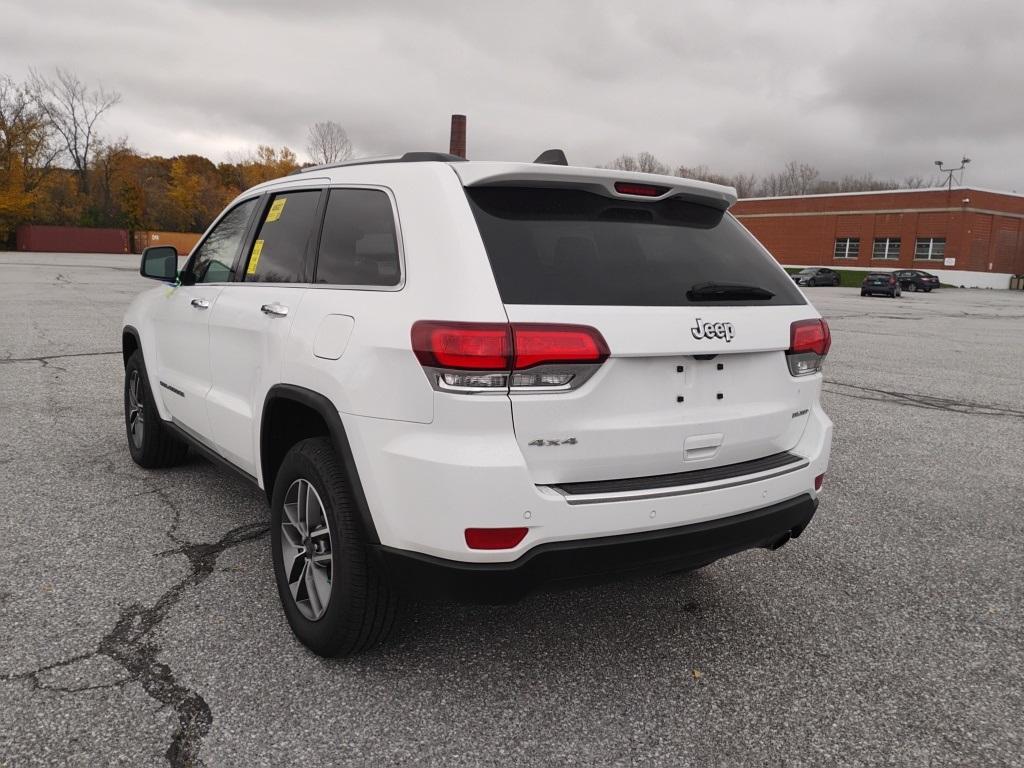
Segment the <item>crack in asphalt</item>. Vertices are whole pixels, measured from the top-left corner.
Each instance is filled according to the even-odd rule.
[[[825,382],[824,391],[842,396],[865,400],[896,403],[921,408],[971,415],[998,416],[1008,416],[1012,418],[1024,418],[1024,411],[969,401],[922,394],[894,391],[867,387],[829,380]],[[830,388],[830,385],[847,389],[857,390],[860,394]]]
[[[30,362],[37,362],[46,367],[51,360],[67,358],[99,356],[114,355],[119,355],[123,353],[119,350],[115,351],[106,351],[75,353],[58,354],[54,355],[30,357],[18,358],[0,358],[0,364],[8,364]]]
[[[171,666],[157,660],[161,649],[150,636],[180,600],[187,589],[199,585],[215,571],[216,560],[222,552],[233,547],[266,536],[270,526],[264,523],[252,523],[232,528],[215,543],[185,543],[177,548],[160,552],[156,556],[185,555],[190,565],[190,572],[162,594],[152,606],[133,605],[122,609],[115,625],[99,642],[94,650],[29,671],[0,677],[0,681],[27,680],[37,689],[61,691],[70,693],[122,686],[130,682],[138,682],[151,698],[174,709],[178,716],[178,723],[165,754],[169,764],[175,768],[204,765],[199,757],[202,741],[209,731],[213,720],[211,709],[200,693],[178,682]],[[39,678],[41,674],[92,658],[104,656],[121,665],[128,673],[128,678],[119,682],[76,688],[45,685]]]

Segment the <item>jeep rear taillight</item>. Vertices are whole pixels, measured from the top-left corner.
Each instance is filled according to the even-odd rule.
[[[790,371],[792,376],[801,376],[816,373],[820,371],[825,357],[828,353],[831,343],[831,337],[828,323],[823,319],[794,321],[791,325],[791,344],[786,353]]]
[[[609,356],[609,350],[603,336],[593,327],[577,325],[526,323],[465,323],[418,320],[413,326],[411,334],[413,350],[436,389],[466,393],[495,392],[531,392],[573,389],[582,384]]]
[[[518,323],[511,326],[512,330],[514,354],[514,369],[520,370],[539,365],[562,363],[585,363],[600,364],[608,357],[609,351],[603,338],[597,330],[588,326],[531,324]]]
[[[412,328],[412,348],[422,365],[447,369],[486,370],[506,370],[511,367],[512,345],[509,325],[502,323],[445,323],[429,321],[418,321]]]

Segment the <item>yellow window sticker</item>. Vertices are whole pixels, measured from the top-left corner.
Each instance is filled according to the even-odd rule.
[[[266,219],[266,223],[270,223],[276,221],[280,218],[288,198],[281,197],[283,198],[277,198],[272,204],[270,208]]]
[[[246,274],[251,275],[255,274],[264,242],[263,240],[256,240],[253,246],[251,255]]]

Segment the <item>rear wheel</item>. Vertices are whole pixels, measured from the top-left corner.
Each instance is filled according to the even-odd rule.
[[[130,453],[134,463],[146,468],[169,467],[180,463],[187,454],[187,446],[170,433],[160,416],[150,389],[141,350],[136,350],[130,357],[125,369],[124,406],[126,433]]]
[[[906,289],[912,292],[916,292],[918,289],[916,283],[911,282],[906,285]]]
[[[931,291],[932,290],[930,287],[926,287],[922,290],[927,293]]]
[[[860,294],[862,297],[870,295],[866,291],[862,290]]]
[[[374,559],[370,556],[347,478],[327,437],[305,439],[292,447],[284,458],[275,482],[272,505],[272,554],[277,587],[287,619],[296,637],[318,655],[330,657],[344,656],[370,648],[385,639],[392,626],[396,609],[396,596]]]

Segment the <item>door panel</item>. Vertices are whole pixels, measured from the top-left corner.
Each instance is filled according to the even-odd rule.
[[[195,285],[172,288],[154,317],[155,342],[158,385],[156,391],[174,420],[202,435],[210,434],[205,402],[210,383],[209,348],[209,321],[223,287],[219,285]]]
[[[281,380],[284,353],[294,318],[306,290],[305,286],[260,286],[256,284],[233,284],[224,289],[211,316],[210,329],[210,357],[211,385],[206,399],[211,431],[216,448],[230,461],[256,477],[257,437],[254,430],[268,389]]]

